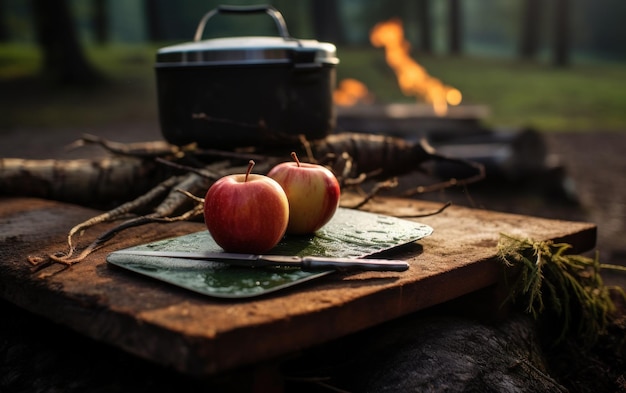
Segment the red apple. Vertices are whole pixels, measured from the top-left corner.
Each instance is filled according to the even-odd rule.
[[[206,225],[215,242],[227,252],[256,253],[264,253],[276,246],[285,234],[289,217],[289,205],[285,192],[277,182],[267,176],[250,173],[255,163],[251,160],[246,173],[229,175],[218,179],[207,191],[204,203],[204,216]]]
[[[296,154],[292,152],[293,162],[284,162],[272,168],[267,175],[277,181],[283,188],[289,201],[289,223],[287,229],[287,234],[309,234],[313,233],[328,223],[335,213],[338,207],[340,198],[340,187],[337,179],[331,171],[322,165],[300,162]]]

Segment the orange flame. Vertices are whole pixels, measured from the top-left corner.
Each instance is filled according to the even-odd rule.
[[[372,45],[385,48],[385,55],[387,63],[395,72],[400,88],[405,95],[415,95],[422,96],[427,102],[431,103],[436,114],[445,115],[448,109],[448,105],[459,105],[462,99],[461,92],[457,89],[443,84],[440,80],[429,75],[425,69],[409,56],[410,44],[403,37],[404,33],[402,22],[398,19],[392,19],[385,22],[378,23],[371,31],[370,38]]]
[[[365,84],[355,79],[348,78],[341,81],[337,89],[333,93],[333,100],[337,105],[348,106],[356,105],[358,103],[372,103],[372,96]]]

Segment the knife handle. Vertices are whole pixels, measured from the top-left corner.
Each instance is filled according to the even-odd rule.
[[[404,271],[408,270],[409,266],[407,262],[398,260],[374,259],[339,258],[331,257],[327,258],[323,257],[303,257],[301,264],[303,270],[309,270],[332,269],[344,271],[352,271],[356,270],[363,271]]]

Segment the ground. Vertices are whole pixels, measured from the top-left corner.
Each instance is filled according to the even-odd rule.
[[[556,172],[544,177],[536,177],[512,184],[496,184],[464,190],[461,196],[456,195],[455,203],[481,208],[560,219],[592,222],[598,225],[597,249],[602,263],[626,265],[626,243],[624,239],[626,222],[626,130],[607,132],[592,130],[588,132],[565,132],[542,134]],[[126,124],[92,129],[16,129],[9,131],[0,131],[0,157],[41,158],[72,158],[85,154],[92,156],[103,153],[92,148],[78,152],[65,152],[64,147],[85,132],[123,142],[153,140],[161,137],[156,124]],[[623,304],[619,302],[621,317],[613,327],[613,335],[602,342],[598,348],[584,355],[591,359],[578,368],[571,364],[564,366],[559,360],[564,354],[554,355],[553,367],[558,378],[567,379],[571,391],[590,392],[597,386],[595,378],[604,378],[613,388],[607,391],[626,392],[626,368],[623,360],[616,356],[623,353],[625,325]],[[6,304],[1,304],[5,313],[14,317],[14,324],[3,328],[0,349],[3,365],[7,361],[23,363],[26,370],[38,347],[42,342],[31,343],[17,332],[31,322],[30,317]],[[626,274],[606,271],[603,275],[606,285],[619,285],[626,289]],[[7,384],[7,378],[24,378],[12,368],[10,375],[4,367],[1,386],[20,386]],[[449,198],[451,194],[426,196],[431,199]],[[46,350],[54,352],[61,349],[48,346]],[[583,355],[573,349],[571,356]]]

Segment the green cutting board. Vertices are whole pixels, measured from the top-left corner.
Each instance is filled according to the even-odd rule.
[[[107,256],[108,263],[202,294],[222,298],[245,298],[263,295],[330,274],[334,270],[314,271],[304,271],[297,268],[285,267],[255,268],[234,266],[219,262],[191,260],[148,256],[113,254]],[[418,240],[432,233],[432,228],[426,225],[394,217],[351,209],[339,208],[331,221],[313,235],[309,236],[286,236],[270,253],[283,255],[349,257],[360,258]],[[133,250],[204,251],[224,251],[215,242],[207,230],[129,248]]]

